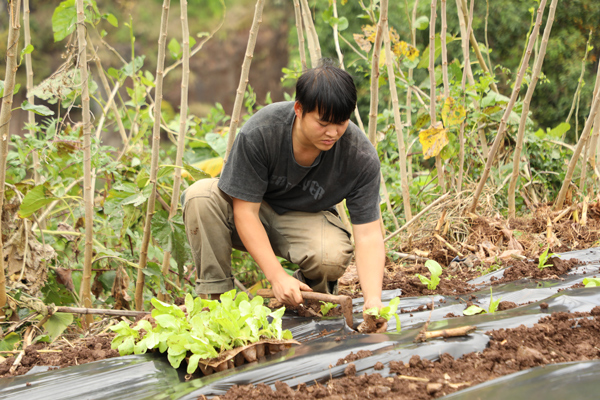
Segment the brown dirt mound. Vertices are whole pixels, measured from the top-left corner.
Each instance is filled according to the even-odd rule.
[[[345,370],[346,377],[331,380],[324,385],[318,384],[311,386],[301,384],[294,390],[284,383],[280,382],[275,383],[276,391],[264,384],[235,386],[222,396],[214,397],[213,400],[264,399],[296,399],[300,400],[317,399],[344,399],[365,398],[422,400],[436,398],[464,388],[522,370],[542,365],[565,362],[590,360],[600,358],[600,307],[596,307],[589,313],[555,313],[542,319],[531,328],[523,326],[513,329],[502,329],[486,333],[491,336],[489,346],[482,352],[470,353],[456,360],[447,353],[442,354],[438,361],[433,362],[414,355],[406,365],[403,361],[390,362],[390,369],[397,376],[385,378],[378,374],[355,376],[356,369],[352,363]]]
[[[90,362],[120,356],[117,351],[111,349],[111,345],[112,335],[99,335],[82,339],[71,346],[67,345],[60,348],[49,349],[46,343],[40,343],[32,345],[26,348],[25,353],[21,360],[20,364],[14,373],[9,372],[17,356],[15,351],[15,356],[8,357],[4,362],[0,363],[0,378],[22,375],[26,373],[35,366],[50,366],[58,368],[83,364]]]

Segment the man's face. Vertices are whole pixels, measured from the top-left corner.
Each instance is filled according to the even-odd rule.
[[[302,110],[297,102],[295,109],[298,122],[298,139],[303,146],[315,148],[322,151],[326,151],[331,149],[335,143],[339,140],[346,130],[349,123],[349,119],[340,124],[335,124],[322,120],[317,110],[302,115]]]

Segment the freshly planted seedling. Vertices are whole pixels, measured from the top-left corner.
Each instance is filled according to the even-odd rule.
[[[258,342],[264,339],[273,339],[282,340],[293,339],[290,330],[282,330],[282,317],[286,307],[273,311],[263,305],[263,297],[257,296],[250,301],[246,293],[240,292],[236,297],[234,289],[221,295],[220,301],[194,298],[188,293],[185,299],[187,315],[178,306],[170,305],[153,298],[151,301],[155,308],[151,314],[157,324],[154,328],[148,320],[141,320],[132,329],[127,322],[123,321],[110,329],[118,333],[112,341],[111,348],[119,350],[120,355],[143,354],[149,349],[159,349],[161,353],[167,352],[169,361],[174,368],[178,368],[182,360],[190,355],[187,370],[188,375],[195,372],[201,359],[209,359],[217,357],[224,351]],[[146,331],[140,339],[140,330]],[[270,323],[267,317],[273,318]]]
[[[321,305],[320,311],[323,316],[326,316],[329,311],[334,308],[337,307],[337,304],[329,302],[320,301]]]
[[[501,300],[501,298],[497,300],[494,300],[493,297],[492,289],[490,287],[490,304],[487,311],[485,309],[475,305],[472,305],[463,311],[463,314],[468,316],[473,315],[485,313],[495,313]]]
[[[426,285],[429,290],[435,290],[440,281],[440,277],[442,273],[442,267],[436,261],[432,260],[426,260],[425,265],[429,270],[431,275],[430,279],[424,276],[419,274],[416,275],[422,283]]]
[[[390,301],[388,306],[379,309],[376,307],[365,310],[365,313],[372,316],[376,319],[383,318],[388,321],[393,317],[396,319],[396,331],[399,332],[401,331],[401,322],[399,317],[397,313],[398,306],[401,298],[397,297]],[[357,330],[361,331],[360,326]]]
[[[600,287],[600,279],[598,278],[588,278],[586,277],[583,281],[583,283],[586,288],[591,287]]]
[[[549,250],[549,246],[539,257],[538,268],[541,270],[548,267],[552,267],[554,265],[552,264],[546,264],[547,261],[552,257],[559,257],[559,256],[553,253],[548,254]]]

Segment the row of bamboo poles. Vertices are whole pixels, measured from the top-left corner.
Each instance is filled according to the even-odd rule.
[[[377,120],[379,100],[380,51],[384,49],[399,157],[405,224],[403,228],[399,227],[389,200],[387,204],[398,230],[387,238],[403,229],[424,213],[429,206],[416,216],[412,216],[409,192],[409,159],[407,159],[404,128],[412,125],[410,111],[402,121],[397,90],[388,19],[388,0],[381,0],[374,45],[371,56],[370,112],[366,131],[357,109],[355,115],[358,124],[367,134],[373,145],[377,145]],[[155,208],[160,138],[160,106],[162,99],[162,84],[165,73],[164,62],[170,0],[163,1],[158,48],[154,98],[151,165],[149,182],[153,187],[147,206],[135,293],[136,310],[143,309],[144,272],[147,262],[151,223]],[[92,307],[90,288],[92,273],[94,172],[91,167],[91,136],[93,128],[89,113],[90,101],[87,85],[82,83],[82,106],[84,170],[83,185],[85,208],[85,247],[84,270],[80,296],[85,307]],[[3,204],[13,91],[17,70],[18,47],[21,22],[20,18],[21,0],[10,0],[9,5],[9,24],[5,86],[0,117],[0,210]],[[482,126],[477,129],[483,151],[487,159],[483,174],[477,186],[469,211],[474,212],[500,146],[506,134],[508,118],[518,97],[534,45],[538,37],[546,7],[547,0],[540,0],[535,24],[528,39],[526,48],[511,95],[492,145],[489,151]],[[541,71],[558,0],[552,0],[530,83],[524,99],[524,105],[517,136],[509,192],[509,215],[515,216],[515,196],[526,120],[531,99]],[[436,23],[438,0],[431,0],[429,43],[429,60],[430,90],[428,103],[432,128],[437,126],[436,98],[449,98],[448,65],[446,46],[447,19],[446,0],[440,0],[443,88],[437,88],[434,75]],[[597,175],[595,160],[600,121],[596,116],[600,104],[599,93],[600,75],[596,80],[591,110],[570,162],[562,188],[555,203],[557,209],[561,209],[576,166],[582,152]],[[463,58],[463,75],[462,88],[464,94],[467,80],[474,84],[470,55],[471,48],[482,71],[489,73],[490,69],[483,58],[472,29],[474,10],[474,0],[468,8],[467,0],[455,0],[460,29]],[[321,50],[310,7],[307,0],[293,0],[302,68],[316,65],[321,57]],[[243,101],[265,1],[257,0],[230,123],[226,159],[238,128]],[[92,55],[106,93],[111,95],[105,108],[111,108],[120,122],[119,113],[112,99],[118,89],[118,83],[111,91],[93,46],[89,46],[86,32],[83,0],[76,0],[77,14],[77,65],[84,83],[88,80],[88,53]],[[180,0],[183,47],[179,135],[177,145],[176,166],[182,166],[188,107],[188,88],[190,51],[186,0]],[[177,212],[182,168],[176,168],[169,218],[173,218]],[[457,191],[461,190],[464,171],[464,122],[459,131],[460,152]],[[445,198],[449,189],[445,181],[443,161],[438,153],[435,160],[440,191]],[[3,257],[0,257],[0,310],[7,302]],[[26,47],[30,42],[28,0],[23,0],[23,19]],[[26,59],[28,99],[32,105],[34,100],[30,93],[33,83],[31,57],[28,53]],[[343,69],[344,59],[339,43],[340,34],[335,24],[333,30],[336,52]],[[416,47],[415,25],[419,0],[415,0],[412,12],[412,45]],[[34,180],[39,183],[37,154],[33,153]],[[415,88],[409,85],[406,96],[406,104],[410,107]],[[119,130],[124,141],[123,155],[127,149],[127,135],[123,126],[119,123]],[[167,252],[162,267],[163,274],[168,275],[170,256]],[[334,18],[338,17],[336,0],[332,0]],[[102,126],[101,121],[95,135],[99,136]],[[29,112],[29,121],[34,122],[33,112]],[[407,76],[410,82],[413,72],[412,68]],[[306,47],[310,58],[310,65],[306,57]],[[492,90],[499,91],[492,82]],[[92,322],[89,314],[86,321]]]

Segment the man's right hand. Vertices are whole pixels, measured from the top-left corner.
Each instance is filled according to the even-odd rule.
[[[312,291],[312,289],[306,284],[290,276],[282,270],[283,273],[275,279],[271,280],[271,283],[275,297],[280,302],[288,305],[297,306],[304,301],[301,292],[302,291]]]

